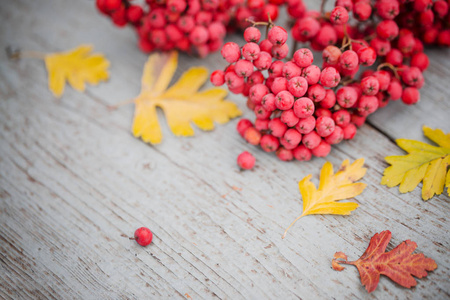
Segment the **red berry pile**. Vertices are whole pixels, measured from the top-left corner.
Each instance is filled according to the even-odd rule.
[[[129,24],[135,28],[139,38],[139,46],[144,53],[156,50],[168,51],[174,49],[203,57],[220,49],[223,44],[223,40],[227,32],[237,28],[244,28],[250,25],[247,20],[262,21],[275,20],[278,14],[277,0],[271,0],[269,4],[264,0],[145,0],[146,6],[135,5],[129,0],[96,0],[96,4],[99,11],[110,17],[116,26],[121,27]]]
[[[230,91],[248,97],[247,106],[254,111],[256,118],[254,123],[244,118],[237,124],[237,130],[248,143],[261,146],[264,151],[273,152],[282,160],[310,160],[312,156],[323,157],[329,154],[332,145],[354,137],[358,127],[364,124],[367,116],[387,105],[389,101],[401,99],[407,105],[416,103],[420,97],[419,90],[424,84],[423,72],[429,65],[428,56],[423,53],[424,43],[435,43],[448,47],[450,42],[448,2],[444,1],[418,0],[409,1],[403,0],[337,0],[334,9],[330,12],[303,11],[299,13],[291,33],[295,40],[309,43],[312,49],[322,51],[323,64],[321,68],[313,64],[313,53],[307,48],[296,50],[291,58],[287,59],[289,52],[287,30],[268,21],[266,38],[262,39],[258,28],[250,27],[245,30],[244,37],[247,43],[242,47],[232,42],[225,44],[220,52],[229,65],[224,71],[217,70],[211,74],[211,82],[217,86],[226,83]],[[418,19],[430,19],[419,23]],[[434,38],[429,37],[431,30]]]

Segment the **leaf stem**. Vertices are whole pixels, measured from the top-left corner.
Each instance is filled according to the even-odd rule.
[[[108,109],[111,110],[115,110],[120,107],[126,105],[130,104],[136,101],[134,100],[136,99],[131,99],[121,102],[118,103],[114,105],[108,105]]]
[[[46,54],[40,52],[34,51],[23,51],[19,49],[14,49],[10,46],[9,46],[5,49],[8,59],[14,60],[18,60],[22,58],[33,58],[38,59],[45,60]]]
[[[286,235],[288,230],[302,217],[305,215],[303,214],[301,215],[294,220],[287,228],[284,233],[282,237],[282,239],[284,239]]]

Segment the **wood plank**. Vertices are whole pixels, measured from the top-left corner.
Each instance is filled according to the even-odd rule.
[[[402,154],[390,139],[405,136],[416,137],[415,129],[394,127],[407,122],[413,113],[418,123],[429,120],[444,120],[448,102],[438,102],[447,92],[438,88],[439,95],[425,103],[431,118],[424,117],[419,106],[413,106],[397,116],[398,122],[391,122],[389,117],[370,120],[382,133],[370,125],[363,126],[354,140],[335,147],[327,160],[336,165],[346,159],[365,158],[368,172],[362,181],[368,184],[366,191],[354,200],[361,205],[351,216],[310,216],[300,220],[282,241],[281,236],[287,226],[302,211],[297,181],[311,173],[316,184],[320,168],[326,160],[318,159],[304,163],[297,162],[285,163],[245,143],[235,131],[236,120],[207,133],[197,130],[196,138],[174,138],[164,124],[164,143],[152,147],[132,137],[130,129],[133,112],[131,105],[109,113],[106,106],[135,96],[139,91],[141,70],[146,58],[135,46],[135,38],[130,30],[116,30],[107,20],[96,13],[90,2],[21,0],[4,3],[0,11],[1,40],[26,49],[42,51],[63,50],[89,41],[112,61],[110,81],[79,95],[69,87],[61,101],[54,100],[47,88],[46,74],[41,61],[25,60],[16,63],[0,58],[0,215],[0,296],[6,298],[30,297],[53,298],[164,298],[189,295],[193,298],[368,298],[443,299],[449,297],[449,247],[448,225],[449,197],[444,195],[422,202],[419,188],[409,194],[399,194],[397,187],[389,189],[379,184],[386,154]],[[342,272],[332,271],[330,262],[335,251],[345,251],[351,260],[361,255],[373,233],[390,229],[394,235],[389,249],[408,238],[419,243],[418,251],[436,260],[439,266],[427,279],[418,279],[418,286],[410,290],[404,289],[382,277],[377,291],[368,296],[361,284],[356,269],[350,267]],[[142,248],[120,235],[131,235],[138,226],[148,226],[155,234],[152,246]],[[257,158],[257,168],[248,172],[240,172],[235,163],[236,156],[243,150],[250,150]],[[223,66],[220,55],[215,54],[202,61],[181,55],[181,70],[193,65]],[[429,73],[439,74],[438,59],[446,56],[439,51]],[[448,73],[433,78],[433,84],[444,86]],[[244,100],[238,96],[229,96],[245,111]]]

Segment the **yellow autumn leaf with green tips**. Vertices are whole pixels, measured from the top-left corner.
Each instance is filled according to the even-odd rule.
[[[283,234],[282,239],[286,236],[287,231],[303,216],[315,214],[324,214],[347,215],[357,208],[358,204],[354,202],[336,202],[336,201],[355,197],[363,192],[367,185],[358,181],[366,174],[366,168],[363,167],[364,163],[364,159],[360,158],[350,164],[348,159],[344,161],[336,173],[333,172],[333,166],[330,162],[326,162],[322,168],[320,175],[320,181],[318,189],[310,180],[313,175],[308,175],[299,182],[299,189],[302,196],[303,204],[303,211],[301,215],[293,221]]]
[[[101,54],[92,54],[93,47],[89,45],[79,45],[81,46],[66,52],[46,54],[44,58],[47,71],[48,71],[48,82],[49,88],[56,97],[61,97],[64,91],[66,81],[76,90],[82,92],[85,90],[85,83],[96,85],[101,81],[106,81],[109,77],[108,68],[110,64],[108,60]]]
[[[396,139],[397,145],[408,153],[407,155],[397,156],[389,156],[384,159],[392,166],[385,169],[381,184],[391,187],[400,185],[399,190],[402,193],[406,193],[415,189],[421,181],[423,182],[422,191],[422,197],[424,201],[442,193],[446,186],[449,194],[450,182],[450,170],[448,170],[450,163],[450,133],[445,133],[439,129],[434,129],[424,126],[423,129],[425,136],[438,145],[436,146],[414,140],[402,139]]]
[[[144,67],[141,83],[141,93],[133,100],[136,106],[132,130],[134,137],[140,137],[143,141],[155,144],[161,143],[162,133],[156,110],[157,106],[164,111],[166,119],[171,131],[177,136],[194,136],[194,130],[190,124],[193,123],[202,130],[214,130],[214,122],[222,124],[242,114],[235,104],[224,99],[227,93],[224,89],[214,88],[198,91],[208,78],[208,70],[203,67],[194,67],[185,72],[177,82],[168,88],[176,70],[178,59],[178,53],[174,51],[166,54],[155,53],[150,56]]]

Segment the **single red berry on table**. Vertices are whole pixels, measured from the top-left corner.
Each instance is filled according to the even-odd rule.
[[[152,232],[147,228],[145,227],[141,227],[137,229],[134,234],[134,240],[140,245],[145,247],[151,243],[153,236]]]
[[[256,159],[255,158],[252,154],[246,151],[245,151],[240,154],[239,155],[237,159],[237,163],[240,168],[245,170],[249,170],[253,168],[255,164]]]

